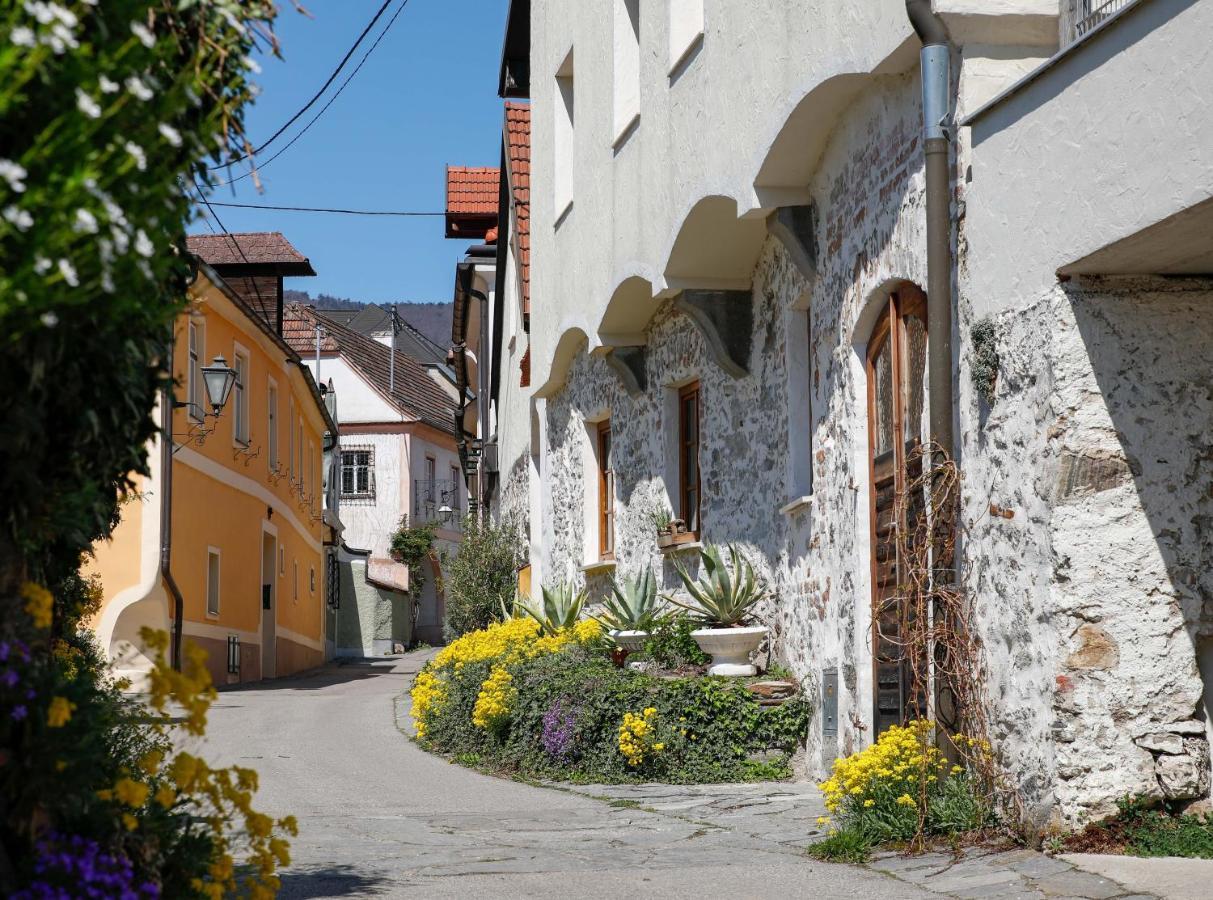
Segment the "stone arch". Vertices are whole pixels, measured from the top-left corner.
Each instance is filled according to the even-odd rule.
[[[140,635],[141,628],[147,627],[167,633],[170,629],[167,593],[158,579],[149,589],[146,585],[138,585],[121,592],[105,606],[95,628],[99,644],[112,664],[116,675],[131,680],[133,689],[140,690],[154,663]]]
[[[589,340],[587,330],[579,325],[569,325],[561,327],[546,376],[536,389],[535,396],[541,398],[549,397],[556,393],[565,382],[570,368],[578,352]]]

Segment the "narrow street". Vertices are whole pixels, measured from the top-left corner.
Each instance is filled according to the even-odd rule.
[[[211,712],[206,751],[214,763],[249,765],[261,773],[257,807],[274,815],[296,814],[301,830],[292,847],[293,864],[283,874],[283,897],[484,897],[699,896],[852,898],[873,895],[894,898],[954,896],[1077,897],[1126,897],[1143,895],[1027,850],[954,863],[938,855],[905,860],[895,855],[876,860],[870,868],[818,863],[804,855],[822,809],[818,791],[810,784],[682,787],[665,785],[560,789],[532,786],[481,775],[422,752],[399,730],[408,724],[400,697],[426,656],[415,654],[399,659],[327,667],[315,673],[223,692]]]

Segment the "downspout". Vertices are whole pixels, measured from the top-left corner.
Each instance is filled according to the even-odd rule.
[[[929,415],[931,438],[951,458],[955,457],[953,422],[954,389],[952,375],[952,328],[953,320],[951,278],[950,153],[947,125],[951,120],[950,39],[945,25],[933,11],[931,0],[906,0],[907,15],[923,45],[920,52],[925,158],[928,281],[927,288]]]
[[[171,660],[173,668],[178,671],[182,669],[183,596],[171,570],[173,445],[172,429],[174,408],[173,381],[173,361],[175,332],[168,342],[166,353],[166,366],[169,377],[162,391],[161,404],[161,488],[160,507],[161,529],[160,552],[160,571],[174,602],[174,617],[171,644]]]

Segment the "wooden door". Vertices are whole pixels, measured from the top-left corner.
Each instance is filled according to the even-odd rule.
[[[902,642],[908,625],[906,604],[900,601],[905,562],[898,553],[896,534],[898,524],[912,534],[914,519],[925,512],[925,498],[907,498],[903,513],[909,521],[898,523],[897,498],[922,472],[922,458],[916,452],[926,433],[926,295],[911,285],[905,285],[891,295],[872,334],[867,355],[873,607],[874,722],[876,734],[917,715],[925,706],[922,697],[914,697],[909,661]]]

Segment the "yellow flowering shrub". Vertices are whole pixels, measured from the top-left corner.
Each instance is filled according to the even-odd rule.
[[[602,637],[602,629],[598,622],[591,619],[583,620],[555,635],[541,636],[538,622],[529,618],[512,618],[466,634],[444,647],[416,677],[410,692],[412,703],[411,714],[418,737],[425,737],[430,723],[443,710],[448,680],[469,665],[488,662],[494,668],[482,685],[472,715],[475,726],[486,729],[499,724],[508,716],[511,693],[509,667],[523,661],[556,653],[572,645],[588,646]]]
[[[657,710],[653,707],[647,707],[640,713],[626,712],[618,731],[618,744],[620,752],[625,758],[629,766],[633,768],[639,767],[645,760],[664,751],[664,743],[656,740],[657,734]]]
[[[904,726],[889,727],[870,747],[835,761],[830,778],[820,784],[829,816],[819,818],[817,823],[831,826],[831,835],[847,832],[870,844],[893,840],[906,840],[925,834],[953,834],[984,827],[993,821],[993,805],[962,766],[951,764],[935,743],[935,722],[920,718]],[[988,742],[955,734],[953,740],[970,760],[990,760]]]

